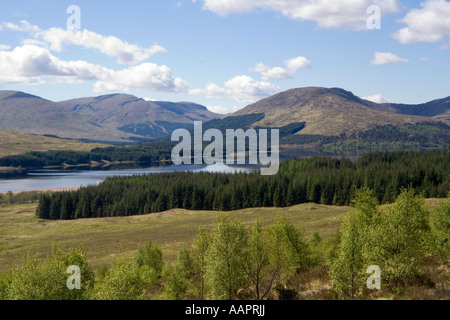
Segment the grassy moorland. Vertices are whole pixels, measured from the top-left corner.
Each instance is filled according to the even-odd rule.
[[[95,148],[106,147],[106,145],[97,143],[85,143],[73,140],[61,139],[52,137],[29,134],[14,131],[0,130],[0,157],[3,157],[11,155],[17,155],[32,151],[66,150],[81,151],[90,151]]]
[[[150,240],[162,249],[164,258],[170,261],[174,260],[178,251],[184,246],[192,241],[197,234],[200,227],[210,228],[213,224],[218,213],[214,211],[192,211],[176,209],[160,213],[126,217],[120,217],[81,219],[74,221],[55,221],[39,219],[35,214],[37,204],[23,204],[19,205],[9,205],[0,207],[0,272],[14,267],[22,262],[24,256],[30,252],[35,253],[50,254],[53,245],[66,249],[76,247],[81,244],[86,251],[88,261],[94,268],[104,263],[109,264],[115,259],[126,259],[131,258],[138,248]],[[322,237],[326,238],[340,227],[340,219],[349,211],[350,207],[327,206],[309,203],[286,208],[253,208],[229,212],[231,216],[240,218],[244,223],[252,224],[257,218],[262,225],[274,224],[282,214],[296,226],[304,230],[306,236],[310,236],[314,231],[318,231]],[[440,200],[429,200],[432,205]]]
[[[285,208],[256,208],[232,211],[226,215],[213,211],[193,211],[176,209],[164,212],[137,216],[98,218],[58,221],[42,220],[35,216],[36,204],[3,205],[0,211],[0,298],[47,299],[52,292],[51,299],[202,299],[211,294],[214,298],[227,299],[220,286],[229,283],[218,276],[223,270],[221,241],[230,241],[232,253],[245,252],[245,258],[240,255],[231,256],[231,260],[251,268],[244,272],[253,272],[260,255],[275,258],[280,253],[283,259],[268,260],[262,265],[261,282],[256,287],[249,282],[233,283],[233,294],[228,299],[255,299],[255,288],[269,288],[268,296],[257,295],[258,299],[411,299],[448,299],[449,264],[445,260],[449,252],[441,252],[443,256],[425,253],[422,240],[431,245],[440,230],[448,229],[435,223],[448,223],[448,199],[414,200],[410,192],[401,194],[396,203],[379,207],[373,218],[376,224],[370,223],[370,198],[356,203],[356,209],[308,203]],[[383,241],[388,254],[383,273],[383,288],[370,292],[364,289],[359,271],[354,274],[355,282],[348,280],[347,268],[360,264],[350,257],[355,248],[365,254],[378,253],[372,250],[370,239]],[[83,290],[72,296],[65,286],[65,265],[81,262],[84,276]],[[195,268],[203,241],[210,243],[206,253],[207,264],[206,275]],[[251,234],[241,249],[235,246],[240,240],[240,222]],[[434,212],[431,220],[433,237],[421,222],[429,210]],[[391,256],[389,251],[396,236],[406,247]],[[347,246],[354,241],[369,241],[369,251],[364,251],[364,247]],[[271,274],[278,275],[283,284],[277,286],[266,281]],[[306,246],[296,251],[284,251],[285,244]],[[419,260],[422,273],[402,274],[406,270],[412,273]],[[331,264],[322,260],[317,250],[323,250]],[[203,281],[208,280],[208,295],[203,296]],[[260,233],[255,228],[255,221],[264,229],[273,231]],[[340,230],[340,244],[336,247],[336,230]],[[53,258],[47,260],[54,246],[63,251],[53,251]],[[46,286],[48,276],[55,287]],[[83,245],[83,251],[73,251],[78,245]],[[61,296],[49,290],[61,290]],[[377,223],[383,224],[383,230],[378,230]],[[359,229],[369,233],[357,235]],[[244,277],[234,272],[233,278]],[[298,253],[302,258],[298,269]],[[197,271],[204,275],[197,279]],[[37,252],[42,259],[33,257]],[[31,252],[32,258],[24,259]],[[392,228],[385,224],[395,223]],[[418,261],[409,259],[417,256]],[[199,232],[200,227],[207,233]],[[440,219],[436,218],[440,209]],[[413,248],[418,252],[408,252]]]

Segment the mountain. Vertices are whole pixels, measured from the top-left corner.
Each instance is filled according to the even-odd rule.
[[[59,104],[36,96],[21,92],[13,91],[0,91],[0,130],[13,130],[27,133],[43,135],[54,135],[64,138],[87,140],[106,141],[126,141],[128,137],[118,130],[106,130],[99,124],[71,111]]]
[[[116,94],[90,98],[83,98],[65,101],[57,103],[34,95],[16,91],[0,91],[0,130],[11,130],[40,135],[52,135],[67,139],[82,140],[93,142],[121,143],[158,138],[168,135],[175,129],[192,126],[193,121],[206,121],[220,117],[220,115],[208,111],[206,107],[194,103],[184,102],[179,103],[146,101],[130,95]]]
[[[184,102],[175,103],[170,102],[147,101],[131,95],[123,94],[113,94],[96,97],[75,99],[59,102],[59,104],[76,113],[88,118],[105,127],[113,129],[117,129],[125,133],[130,133],[150,138],[159,138],[169,134],[175,129],[188,127],[192,125],[194,121],[201,121],[206,122],[221,116],[212,112],[205,107],[194,103]]]
[[[444,111],[445,102],[438,107],[436,103],[425,104],[429,109],[438,110],[433,112],[429,111],[423,112],[420,106],[410,107],[410,114],[393,113],[387,106],[381,105],[361,99],[350,92],[339,88],[332,88],[308,87],[289,90],[267,98],[246,107],[230,115],[236,117],[252,114],[265,114],[264,118],[251,124],[252,127],[285,127],[294,123],[305,123],[304,128],[298,133],[305,135],[338,136],[342,134],[350,135],[359,132],[363,132],[376,127],[389,125],[395,127],[424,122],[438,123],[440,119],[415,115],[420,112],[424,114],[444,114],[449,112],[449,104]]]
[[[415,115],[429,117],[433,117],[437,119],[441,119],[450,121],[450,97],[440,99],[425,103],[421,104],[414,105],[408,104],[396,104],[392,103],[376,104],[370,106],[377,110],[391,112],[391,113],[402,114]]]

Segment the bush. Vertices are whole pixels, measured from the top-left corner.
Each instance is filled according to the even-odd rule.
[[[12,271],[9,287],[8,298],[14,300],[79,300],[86,299],[89,291],[92,288],[94,280],[94,274],[87,262],[84,250],[81,248],[71,250],[66,254],[59,249],[54,249],[52,255],[43,262],[36,256],[28,256],[22,266]],[[67,286],[67,281],[70,276],[67,272],[68,267],[73,265],[78,266],[81,272],[81,290],[74,289],[70,290]]]

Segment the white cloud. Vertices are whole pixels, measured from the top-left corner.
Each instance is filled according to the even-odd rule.
[[[297,71],[301,69],[309,68],[311,65],[310,61],[304,57],[298,56],[300,57],[293,58],[285,61],[286,68],[279,67],[275,67],[271,68],[267,66],[262,63],[257,64],[252,70],[261,74],[262,80],[265,81],[279,80],[288,79],[292,78]]]
[[[439,49],[440,50],[450,50],[450,45],[442,45],[444,46],[440,46]]]
[[[0,82],[5,83],[28,84],[40,84],[44,83],[43,77],[50,77],[54,82],[61,83],[80,83],[87,80],[93,80],[97,81],[94,85],[94,90],[98,92],[139,90],[173,92],[188,92],[189,86],[186,81],[172,76],[172,71],[166,66],[160,66],[150,63],[145,63],[122,70],[117,71],[83,61],[63,61],[52,55],[49,49],[31,45],[25,45],[16,48],[11,51],[0,51]]]
[[[166,49],[156,43],[149,48],[143,48],[137,45],[126,42],[114,36],[106,36],[87,30],[79,31],[67,29],[63,29],[54,27],[47,30],[41,30],[39,27],[32,25],[26,21],[21,21],[20,25],[9,23],[3,23],[2,26],[10,30],[29,33],[32,38],[24,41],[23,44],[37,44],[47,46],[52,50],[58,52],[63,51],[66,45],[73,45],[82,47],[88,49],[94,49],[110,57],[116,58],[120,64],[135,65],[144,61],[155,54],[166,52]]]
[[[382,14],[390,14],[400,11],[401,5],[399,0],[300,0],[203,0],[203,9],[211,11],[221,15],[226,15],[234,13],[245,13],[254,11],[260,9],[274,11],[292,19],[314,21],[322,28],[347,28],[360,30],[367,29],[367,20],[370,16],[367,12],[368,7],[372,5],[376,5],[380,7]]]
[[[127,92],[133,90],[144,90],[152,92],[158,91],[161,92],[185,92],[189,90],[189,84],[181,78],[174,78],[172,75],[172,71],[166,66],[161,66],[151,63],[144,63],[139,65],[130,67],[130,68],[118,71],[111,71],[111,72],[107,79],[99,81],[94,84],[94,92],[103,92],[114,91]]]
[[[221,106],[207,106],[207,109],[212,112],[220,114],[228,114],[230,113],[228,109],[228,108]]]
[[[402,58],[392,53],[388,52],[375,52],[374,56],[374,60],[373,60],[369,63],[372,65],[382,65],[386,64],[399,63],[403,62],[404,63],[408,62],[408,59]]]
[[[103,67],[91,64],[84,61],[62,61],[51,54],[48,49],[26,44],[25,46],[17,47],[11,51],[0,51],[0,82],[7,83],[32,84],[43,83],[43,76],[59,77],[64,78],[68,81],[79,80],[90,80],[102,78],[108,75],[109,70]]]
[[[1,44],[0,45],[0,51],[5,50],[9,50],[11,47],[12,46]]]
[[[243,75],[241,76],[237,76],[227,81],[223,86],[219,86],[213,83],[208,84],[203,88],[195,88],[190,90],[189,94],[203,97],[208,99],[227,100],[232,100],[241,103],[252,103],[261,99],[279,92],[280,88],[266,81],[257,81],[248,76]]]
[[[391,101],[385,98],[380,94],[376,94],[376,95],[369,96],[362,98],[364,99],[372,102],[379,103],[390,103]]]
[[[142,48],[136,45],[128,43],[114,36],[104,36],[94,32],[86,30],[81,31],[65,30],[58,28],[51,28],[51,29],[44,31],[39,35],[41,39],[50,44],[50,49],[59,52],[61,52],[66,44],[75,45],[90,49],[95,49],[106,55],[117,59],[118,62],[122,64],[135,65],[147,59],[151,56],[157,53],[167,52],[164,48],[156,44],[149,48]]]
[[[37,33],[41,31],[40,28],[34,25],[32,25],[28,22],[24,20],[22,20],[19,25],[7,22],[6,23],[2,23],[2,26],[7,29],[14,31],[25,32],[35,35]]]
[[[393,34],[393,38],[403,44],[420,43],[430,43],[450,40],[450,2],[442,0],[427,0],[421,4],[422,9],[413,9],[400,21],[407,25],[406,27],[401,29]]]

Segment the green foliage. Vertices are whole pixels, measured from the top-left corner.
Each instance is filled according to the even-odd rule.
[[[146,283],[140,275],[140,273],[135,263],[116,262],[106,273],[101,281],[96,282],[92,292],[90,298],[96,300],[137,300],[143,298]]]
[[[311,251],[309,247],[308,243],[304,236],[302,231],[297,228],[291,223],[289,223],[283,216],[275,226],[276,232],[280,238],[281,244],[286,250],[286,260],[290,269],[292,273],[299,272],[306,269],[312,265],[312,260]]]
[[[324,263],[325,258],[324,253],[324,245],[325,245],[322,238],[316,230],[311,237],[308,244],[311,252],[310,259],[310,264],[313,265],[323,265]]]
[[[381,219],[375,228],[375,235],[371,239],[373,243],[369,245],[371,248],[369,254],[370,260],[370,264],[378,265],[383,271],[383,278],[387,282],[392,282],[396,284],[401,284],[404,280],[409,279],[421,274],[421,269],[427,246],[426,242],[429,237],[428,210],[425,206],[423,199],[414,196],[414,190],[404,190],[398,197],[394,205],[381,215]]]
[[[12,280],[14,279],[12,278],[13,274],[12,271],[5,271],[7,272],[0,273],[0,301],[3,300],[8,300],[10,296],[9,292]]]
[[[236,297],[237,291],[245,282],[243,270],[244,251],[247,244],[247,236],[245,229],[237,219],[232,219],[227,215],[221,214],[218,218],[211,236],[211,241],[209,251],[208,249],[206,278],[211,289],[211,295],[213,299],[226,299],[230,300]]]
[[[339,256],[341,240],[341,232],[342,231],[338,230],[336,232],[332,234],[329,238],[324,241],[323,252],[323,253],[325,257],[325,265],[328,267],[332,266],[335,262]]]
[[[164,268],[163,276],[166,282],[164,292],[162,298],[165,300],[182,300],[185,296],[189,288],[189,284],[182,270],[176,265],[169,265]]]
[[[285,270],[285,265],[284,261],[280,259],[279,250],[282,245],[281,240],[271,236],[270,229],[264,230],[258,221],[248,230],[249,236],[248,243],[244,251],[245,259],[243,263],[244,271],[250,286],[250,298],[258,300],[266,298],[271,292],[276,283],[280,282],[282,274]]]
[[[361,286],[363,280],[360,275],[364,266],[364,262],[362,254],[364,241],[363,239],[364,235],[362,229],[361,221],[356,211],[352,211],[349,215],[343,222],[342,229],[342,239],[340,245],[340,251],[338,256],[333,263],[330,272],[333,282],[334,289],[338,292],[344,295],[353,297]]]
[[[414,190],[403,190],[397,198],[395,203],[384,210],[379,210],[376,199],[371,190],[363,189],[357,191],[354,203],[355,209],[344,219],[341,231],[341,240],[339,246],[339,253],[337,257],[332,256],[330,274],[333,280],[334,289],[345,296],[354,296],[363,290],[367,276],[366,272],[367,268],[372,265],[379,266],[382,272],[383,284],[398,286],[406,281],[421,275],[424,258],[427,252],[427,243],[429,237],[428,211],[424,204],[423,199],[414,195]]]
[[[450,187],[450,162],[449,151],[434,151],[430,152],[378,152],[361,157],[355,164],[347,159],[320,158],[293,160],[281,164],[279,174],[272,176],[261,176],[259,172],[253,173],[224,174],[214,173],[191,173],[183,172],[115,178],[109,178],[98,186],[84,187],[77,191],[54,193],[42,196],[37,212],[38,217],[46,219],[71,219],[110,216],[124,216],[165,211],[170,209],[181,208],[192,210],[213,210],[226,211],[252,207],[282,207],[308,202],[322,203],[328,205],[349,205],[357,189],[364,187],[372,190],[376,202],[389,203],[394,202],[402,189],[412,187],[419,194],[429,197],[445,197]]]
[[[155,271],[156,277],[160,278],[162,271],[163,267],[163,263],[162,252],[160,248],[153,245],[151,241],[139,248],[137,253],[135,257],[135,262],[138,268],[144,267],[146,266]]]
[[[53,254],[44,261],[39,260],[37,256],[30,256],[26,259],[21,267],[12,271],[11,275],[11,281],[9,285],[8,298],[14,300],[77,300],[86,299],[88,293],[94,282],[94,274],[86,260],[85,253],[82,248],[78,248],[69,251],[69,253],[64,253],[59,249],[54,249]],[[71,275],[67,273],[67,268],[73,265],[79,267],[81,272],[81,290],[74,289],[70,290],[67,286],[67,279]]]
[[[432,212],[431,221],[431,238],[430,236],[432,251],[437,254],[438,254],[442,261],[445,262],[450,258],[450,200],[447,200]]]
[[[197,297],[202,300],[204,299],[207,292],[206,275],[208,262],[207,255],[208,254],[211,241],[211,237],[204,229],[200,229],[198,234],[194,241],[194,247],[191,252],[192,264],[192,273],[191,278],[193,287]]]
[[[434,122],[424,122],[413,124],[406,124],[402,126],[384,125],[380,125],[365,131],[353,133],[349,135],[345,135],[329,137],[322,137],[321,144],[324,150],[351,150],[355,151],[360,150],[371,150],[375,149],[382,150],[424,148],[437,148],[448,149],[450,145],[449,133],[450,126],[443,122],[436,123]]]
[[[372,191],[364,187],[363,189],[357,190],[353,202],[354,208],[344,220],[340,234],[339,252],[337,256],[331,258],[332,262],[330,272],[333,280],[334,288],[336,291],[346,296],[354,296],[360,289],[366,277],[364,273],[366,268],[368,267],[365,254],[367,250],[371,250],[371,239],[372,231],[378,219],[378,214],[377,210],[378,202],[374,196]]]

